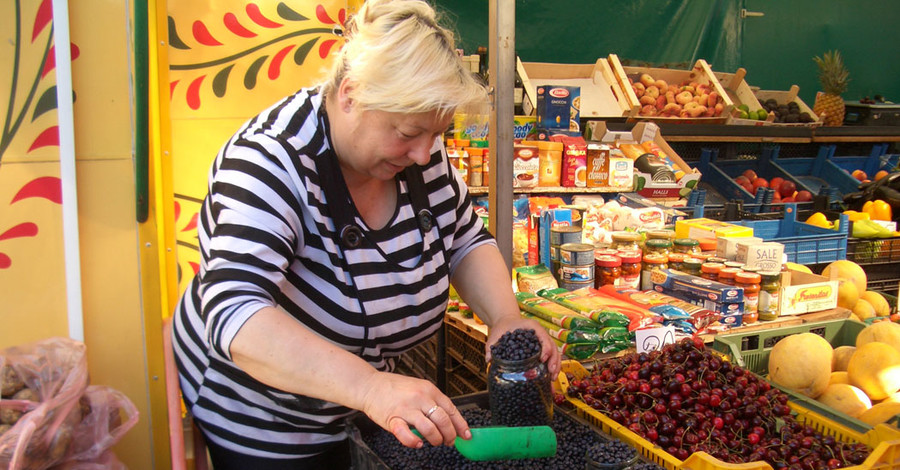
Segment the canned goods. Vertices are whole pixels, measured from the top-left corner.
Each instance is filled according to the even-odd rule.
[[[582,228],[579,226],[571,226],[566,225],[562,226],[555,226],[550,228],[550,246],[559,246],[571,243],[582,243]]]
[[[594,287],[594,281],[582,282],[566,281],[562,280],[564,281],[560,281],[560,287],[564,288],[571,291],[576,290],[587,287]]]
[[[594,280],[595,272],[595,266],[593,265],[578,266],[566,265],[561,265],[561,280],[564,282],[586,282]]]
[[[577,243],[569,243],[567,244],[560,245],[560,261],[562,265],[585,266],[594,264],[594,246],[589,244]]]
[[[551,261],[559,261],[559,246],[557,245],[551,245],[550,248],[550,257]]]

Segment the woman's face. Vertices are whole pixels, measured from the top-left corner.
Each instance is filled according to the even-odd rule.
[[[338,147],[340,163],[344,168],[358,174],[385,181],[393,179],[397,173],[414,164],[425,165],[429,160],[437,139],[441,138],[452,121],[452,115],[442,116],[437,112],[404,114],[370,110],[365,111],[353,110],[349,115],[353,132],[345,133],[343,145]]]

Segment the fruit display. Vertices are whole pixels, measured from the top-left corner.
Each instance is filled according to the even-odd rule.
[[[447,469],[470,469],[474,470],[505,469],[549,469],[569,470],[586,468],[586,451],[596,444],[618,442],[600,434],[588,425],[573,419],[564,413],[554,413],[554,418],[550,425],[556,433],[558,442],[557,455],[551,458],[488,461],[469,461],[453,447],[443,446],[433,446],[426,441],[422,448],[415,449],[402,446],[392,434],[380,428],[371,433],[361,435],[362,442],[383,461],[386,467],[394,470]],[[492,422],[490,410],[476,406],[458,406],[460,413],[472,428],[490,426]],[[380,466],[362,468],[385,468]],[[659,469],[655,466],[645,470]]]
[[[664,80],[655,78],[648,73],[641,73],[637,80],[629,78],[631,86],[641,105],[639,115],[647,117],[674,117],[687,118],[716,117],[721,116],[725,108],[724,98],[713,88],[707,84],[694,81],[684,81],[680,83],[668,83]]]
[[[818,77],[823,89],[817,94],[813,110],[817,114],[822,117],[826,126],[842,126],[845,115],[845,105],[841,94],[846,91],[849,78],[849,73],[844,64],[840,52],[836,50],[826,52],[820,57],[814,57],[814,61],[818,68]]]
[[[799,104],[795,101],[780,103],[773,98],[771,98],[761,103],[766,113],[773,113],[775,117],[774,123],[812,123],[816,121],[813,115],[806,111],[801,110]]]
[[[834,348],[822,337],[813,333],[802,333],[783,337],[771,350],[768,361],[769,379],[775,384],[810,397],[829,407],[871,425],[886,422],[900,412],[900,360],[900,324],[889,321],[878,321],[867,326],[859,332],[853,345],[845,345]]]
[[[797,186],[795,182],[778,176],[774,177],[770,180],[759,176],[755,170],[751,169],[747,169],[741,174],[733,178],[733,181],[751,194],[756,194],[761,188],[772,189],[772,203],[803,202],[809,202],[813,200],[813,195],[810,191],[802,189],[798,190]]]
[[[862,321],[878,317],[889,317],[892,312],[889,304],[882,294],[876,291],[867,290],[867,274],[859,264],[849,260],[838,260],[827,265],[821,274],[830,279],[838,281],[838,293],[837,306],[851,310],[851,318]]]
[[[753,373],[722,358],[706,348],[701,340],[686,339],[649,353],[633,353],[597,364],[587,377],[571,380],[566,392],[570,399],[594,409],[678,459],[683,461],[695,452],[706,452],[719,461],[730,463],[766,462],[774,468],[837,468],[858,465],[865,461],[870,451],[865,444],[840,441],[799,420],[792,412],[788,395]]]

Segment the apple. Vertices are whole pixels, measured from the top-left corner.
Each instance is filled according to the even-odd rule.
[[[742,185],[746,183],[751,184],[752,184],[750,180],[745,176],[741,175],[738,176],[734,178],[734,180],[736,184]]]
[[[789,180],[785,180],[779,185],[778,190],[781,194],[782,198],[789,197],[793,196],[796,190],[796,186],[794,182]]]
[[[744,176],[752,183],[758,178],[757,174],[754,170],[750,169],[746,169],[742,174]]]
[[[740,185],[749,193],[754,194],[754,187],[749,183],[745,183]]]
[[[860,169],[855,169],[851,174],[853,177],[862,182],[864,180],[868,179],[868,174],[867,176],[866,172]]]
[[[812,195],[809,191],[805,190],[800,190],[797,194],[795,198],[797,202],[807,202],[812,201]]]
[[[769,183],[765,178],[759,177],[753,182],[754,187],[762,187],[767,188],[769,187]]]
[[[772,203],[781,203],[782,201],[782,199],[780,193],[777,191],[773,191]]]
[[[785,197],[781,199],[781,202],[784,203],[795,202],[795,201],[794,197],[790,196],[789,197]]]

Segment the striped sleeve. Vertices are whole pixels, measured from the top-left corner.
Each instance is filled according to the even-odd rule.
[[[264,307],[275,306],[278,293],[286,282],[285,273],[293,257],[301,229],[296,205],[297,195],[289,176],[279,161],[289,161],[287,150],[275,140],[262,134],[254,134],[246,138],[237,140],[227,147],[212,183],[209,202],[213,229],[208,242],[208,256],[200,287],[207,338],[212,348],[222,357],[231,359],[230,344],[240,328],[253,314]]]

